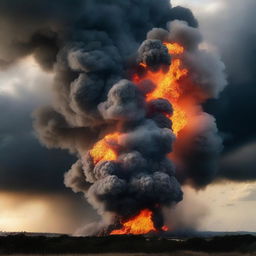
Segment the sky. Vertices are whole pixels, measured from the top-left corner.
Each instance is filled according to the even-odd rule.
[[[235,0],[172,0],[173,5],[181,5],[189,8],[194,12],[206,42],[204,46],[219,54],[223,59],[226,66],[229,84],[218,100],[213,100],[205,105],[205,109],[214,115],[223,138],[225,147],[221,159],[220,168],[225,177],[229,177],[230,171],[234,174],[230,178],[217,181],[204,189],[197,191],[187,186],[183,188],[185,195],[184,200],[178,204],[173,213],[184,215],[182,219],[189,227],[191,219],[196,220],[196,228],[202,230],[225,231],[256,231],[256,224],[255,220],[256,212],[256,125],[255,116],[256,104],[255,100],[256,92],[255,76],[256,58],[256,30],[253,22],[255,18],[252,10],[255,5],[254,0],[239,1]],[[63,175],[74,162],[74,157],[65,151],[48,149],[41,145],[36,137],[32,123],[32,112],[38,107],[50,103],[52,99],[50,85],[54,75],[50,72],[41,69],[34,56],[30,55],[21,59],[10,66],[0,70],[0,104],[2,111],[0,115],[1,124],[0,131],[0,231],[21,231],[67,233],[72,233],[79,227],[85,224],[98,219],[97,215],[81,195],[73,193],[63,185]]]

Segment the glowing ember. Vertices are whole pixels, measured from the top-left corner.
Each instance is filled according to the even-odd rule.
[[[144,210],[142,210],[138,215],[123,223],[121,224],[123,225],[121,229],[115,230],[114,230],[109,234],[113,235],[132,234],[138,235],[141,234],[146,234],[152,231],[156,231],[152,219],[152,213],[150,210],[146,209]]]
[[[168,227],[164,225],[162,228],[162,231],[166,231],[164,232],[168,231]]]
[[[169,54],[175,55],[184,53],[184,49],[185,50],[183,46],[182,46],[177,43],[170,43],[164,42],[163,44],[167,47]]]
[[[174,111],[173,114],[170,119],[172,120],[173,124],[172,126],[173,132],[176,135],[178,135],[179,131],[180,131],[185,127],[187,123],[187,119],[186,112],[181,109],[180,106],[176,105],[173,104]]]
[[[188,70],[183,68],[182,67],[182,62],[178,55],[184,53],[184,48],[180,45],[174,42],[173,44],[165,42],[164,44],[167,48],[169,53],[173,56],[172,63],[167,72],[165,72],[162,70],[155,72],[148,70],[145,76],[141,78],[135,75],[133,80],[136,84],[145,79],[149,79],[155,83],[156,87],[153,92],[149,93],[146,97],[147,102],[148,101],[159,98],[164,98],[168,100],[172,103],[174,110],[173,116],[169,117],[172,121],[173,125],[173,131],[177,136],[179,132],[185,127],[187,123],[187,117],[186,113],[183,109],[179,101],[181,94],[179,84],[179,80],[184,77],[188,74]],[[147,68],[147,65],[143,63],[139,63],[142,67]]]
[[[113,150],[113,146],[115,145],[118,138],[119,133],[113,133],[115,134],[110,134],[104,137],[102,140],[98,141],[90,151],[90,154],[93,159],[94,164],[96,164],[100,161],[103,160],[108,161],[115,160],[117,159],[117,155],[115,151]]]

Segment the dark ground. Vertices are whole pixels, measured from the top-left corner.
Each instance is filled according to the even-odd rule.
[[[134,255],[146,255],[144,253],[149,253],[153,255],[160,255],[160,253],[164,253],[163,255],[208,255],[209,252],[212,255],[223,255],[221,253],[230,253],[225,255],[240,255],[240,253],[250,255],[254,255],[256,252],[256,236],[250,235],[233,235],[209,238],[195,238],[181,239],[167,238],[152,236],[116,236],[94,237],[72,237],[65,235],[57,237],[35,236],[27,236],[23,234],[16,235],[11,235],[3,237],[0,237],[0,254],[56,254],[101,254],[108,253],[109,255],[113,255],[113,253],[142,253]]]

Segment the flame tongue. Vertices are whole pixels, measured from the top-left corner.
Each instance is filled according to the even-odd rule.
[[[94,164],[96,164],[100,161],[108,160],[109,161],[115,160],[117,159],[117,155],[114,149],[113,149],[117,141],[119,135],[118,133],[114,133],[112,134],[106,135],[102,140],[98,141],[90,151],[90,154],[93,159]]]
[[[146,64],[142,63],[139,64],[147,70],[146,74],[142,79],[137,75],[134,76],[133,81],[134,83],[138,83],[145,79],[148,79],[155,83],[156,87],[152,92],[146,95],[146,102],[154,99],[163,98],[167,100],[172,103],[174,110],[173,116],[167,118],[172,119],[173,127],[173,131],[177,136],[179,132],[185,127],[187,123],[187,115],[179,101],[181,94],[179,80],[184,77],[188,75],[188,70],[182,68],[182,62],[178,55],[184,53],[184,47],[176,43],[170,43],[164,42],[164,45],[167,47],[169,54],[173,56],[172,63],[167,72],[161,71],[153,72],[149,70]]]
[[[113,235],[132,234],[138,235],[141,234],[146,234],[152,231],[156,231],[152,219],[152,215],[153,215],[151,211],[147,209],[143,210],[138,214],[138,215],[123,223],[121,224],[123,225],[121,229],[115,230],[114,230],[109,234]]]

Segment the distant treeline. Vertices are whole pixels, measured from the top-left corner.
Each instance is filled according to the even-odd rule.
[[[256,252],[256,237],[251,235],[242,235],[218,237],[214,237],[210,239],[196,238],[192,238],[185,240],[176,240],[156,237],[134,236],[116,236],[94,237],[71,237],[66,235],[57,237],[47,237],[43,236],[31,237],[21,234],[17,235],[12,235],[4,237],[0,237],[0,254],[33,253],[47,254],[52,253],[62,254],[75,253],[95,253],[128,252],[139,252],[150,253],[171,252],[185,250],[207,252],[248,252],[246,253]]]

